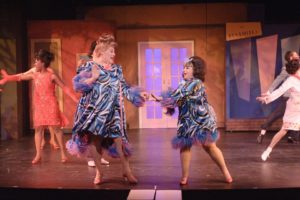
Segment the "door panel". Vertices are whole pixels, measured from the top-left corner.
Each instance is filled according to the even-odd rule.
[[[184,64],[189,57],[193,55],[194,44],[193,41],[170,41],[166,42],[138,42],[139,66],[139,85],[144,88],[150,93],[160,95],[162,91],[166,91],[170,87],[174,90],[178,85],[178,84],[182,79],[182,72]],[[161,108],[160,103],[149,101],[139,110],[140,128],[173,128],[177,126],[177,121],[178,111],[172,116],[168,116],[164,114],[164,109]]]

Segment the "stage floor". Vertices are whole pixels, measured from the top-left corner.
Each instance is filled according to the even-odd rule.
[[[1,193],[15,189],[49,189],[90,191],[95,190],[125,191],[151,189],[164,190],[201,191],[258,190],[291,190],[300,192],[300,144],[289,144],[285,138],[276,146],[268,160],[264,162],[260,159],[260,155],[269,143],[274,133],[267,134],[262,144],[257,144],[256,140],[257,132],[240,132],[226,133],[220,129],[221,135],[217,144],[222,151],[234,181],[230,184],[224,182],[224,178],[217,166],[199,145],[192,148],[192,157],[189,184],[183,187],[179,185],[181,174],[179,151],[172,149],[170,141],[176,133],[176,129],[137,129],[128,131],[130,142],[133,148],[133,155],[130,159],[132,170],[140,182],[136,185],[130,185],[122,179],[120,160],[107,158],[111,164],[107,166],[103,165],[104,183],[100,185],[94,185],[93,180],[95,173],[95,169],[87,166],[86,160],[70,156],[68,162],[63,165],[60,161],[60,151],[51,149],[48,142],[44,147],[41,164],[32,165],[31,161],[35,155],[34,140],[33,135],[25,137],[19,140],[1,141],[0,146],[0,183]],[[70,138],[72,134],[64,134],[65,140]],[[49,134],[45,136],[49,141]]]

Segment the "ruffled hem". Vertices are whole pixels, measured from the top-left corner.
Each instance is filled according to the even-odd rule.
[[[108,148],[107,151],[108,151],[108,155],[112,157],[113,158],[118,158],[120,157],[116,149],[116,147],[114,143],[113,145]],[[123,152],[125,157],[130,157],[132,154],[132,150],[131,146],[127,143],[123,143]]]
[[[172,139],[172,146],[174,149],[190,148],[194,145],[202,144],[203,145],[210,143],[213,143],[217,141],[219,137],[219,134],[216,128],[215,130],[211,131],[202,131],[197,134],[193,137],[179,137],[177,136]]]
[[[71,139],[66,142],[66,148],[69,154],[80,158],[86,158],[91,156],[89,150],[88,145],[88,139],[87,135],[82,136],[76,135],[74,135]],[[114,143],[113,144],[107,147],[108,146],[102,146],[103,150],[106,151],[109,156],[113,158],[118,158],[120,157],[116,149],[116,147]],[[123,142],[123,150],[124,156],[129,157],[132,155],[132,150],[131,146],[127,143]]]
[[[283,125],[283,129],[288,130],[294,130],[296,131],[300,130],[300,123],[290,122],[285,122],[284,120]]]
[[[87,135],[81,136],[77,135],[73,135],[71,139],[66,142],[66,148],[69,154],[73,156],[76,156],[80,158],[84,158],[89,157],[88,144],[88,140]]]

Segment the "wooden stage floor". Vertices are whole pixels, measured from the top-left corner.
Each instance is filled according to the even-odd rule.
[[[290,144],[284,139],[278,144],[266,162],[261,161],[260,156],[274,133],[269,133],[264,139],[263,144],[257,144],[256,140],[257,132],[240,132],[226,133],[220,129],[221,137],[217,144],[223,153],[229,169],[235,182],[229,184],[224,182],[224,178],[220,171],[215,164],[200,146],[192,147],[192,157],[189,184],[183,187],[179,185],[181,170],[179,155],[179,151],[171,148],[171,139],[176,133],[176,129],[137,129],[128,131],[130,142],[133,148],[133,155],[130,159],[132,170],[140,182],[136,185],[130,185],[122,179],[119,160],[107,158],[111,164],[107,166],[103,165],[104,177],[104,183],[100,185],[94,185],[93,180],[95,173],[95,169],[87,166],[86,160],[70,156],[68,162],[63,165],[60,161],[60,154],[58,150],[52,150],[48,142],[43,151],[42,163],[32,166],[31,161],[35,154],[33,135],[25,137],[19,140],[1,141],[0,146],[0,199],[17,199],[26,197],[32,199],[59,199],[64,196],[74,199],[127,199],[129,192],[135,190],[180,190],[182,194],[182,199],[191,199],[196,196],[199,200],[199,195],[208,199],[215,197],[245,197],[243,196],[254,197],[265,194],[277,197],[300,196],[300,144]],[[65,140],[69,139],[71,135],[65,134]]]

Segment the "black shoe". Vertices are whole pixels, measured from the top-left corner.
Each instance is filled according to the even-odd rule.
[[[259,134],[257,138],[257,141],[260,145],[262,143],[264,136],[265,135]]]
[[[290,136],[289,136],[287,140],[288,143],[297,143],[297,141],[295,139]]]

